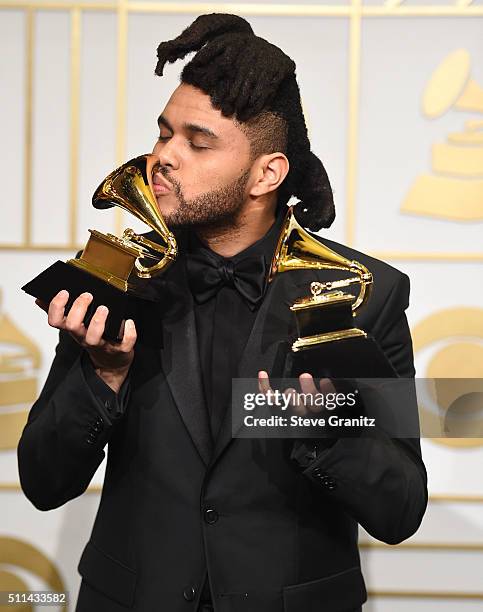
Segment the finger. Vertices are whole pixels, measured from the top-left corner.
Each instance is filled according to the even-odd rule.
[[[84,342],[87,347],[96,347],[106,343],[102,338],[105,328],[105,323],[109,312],[107,306],[101,305],[96,310],[90,322],[85,335]]]
[[[84,337],[85,333],[85,327],[83,321],[85,317],[87,310],[93,299],[92,294],[85,292],[75,299],[65,321],[65,329],[78,337]]]
[[[314,394],[318,392],[312,376],[308,373],[302,373],[299,377],[299,381],[302,393],[310,394]]]
[[[289,400],[289,404],[293,407],[297,401],[297,395],[298,395],[295,389],[293,388],[286,388],[282,393],[283,396]]]
[[[322,407],[317,402],[317,398],[319,394],[319,391],[316,386],[312,376],[307,373],[303,373],[305,374],[300,375],[299,379],[301,390],[304,395],[305,404],[305,408],[310,412],[316,413],[321,411]]]
[[[258,383],[259,391],[262,393],[267,394],[273,391],[270,386],[270,384],[269,377],[267,372],[265,371],[259,371],[258,376]]]
[[[337,391],[336,390],[330,378],[321,378],[319,382],[319,387],[322,393],[334,393]]]
[[[35,302],[36,305],[47,313],[48,313],[48,311],[49,305],[43,301],[39,299],[36,299]]]
[[[125,322],[123,338],[117,349],[123,352],[128,353],[132,350],[137,339],[137,334],[135,324],[133,320],[129,319]]]
[[[69,293],[65,290],[61,290],[51,301],[48,308],[48,322],[50,326],[57,328],[62,328],[65,320],[64,311],[66,305],[69,298]]]
[[[283,393],[285,396],[290,398],[290,404],[292,407],[294,413],[299,416],[303,416],[307,413],[304,403],[301,398],[298,392],[293,388],[287,388]]]

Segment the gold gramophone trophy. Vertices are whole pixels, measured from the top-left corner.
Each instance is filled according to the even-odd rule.
[[[98,305],[106,305],[109,310],[104,337],[115,341],[122,338],[124,321],[131,317],[137,325],[139,340],[157,345],[161,343],[161,329],[156,327],[156,304],[159,298],[151,289],[149,280],[168,268],[177,256],[177,244],[174,236],[167,227],[160,213],[152,187],[152,173],[157,161],[155,155],[145,154],[127,162],[107,176],[94,193],[92,201],[95,208],[103,209],[117,206],[127,211],[148,225],[162,239],[160,244],[135,233],[132,229],[126,229],[121,238],[89,229],[90,237],[80,257],[66,262],[58,261],[22,288],[25,292],[47,303],[63,288],[69,292],[68,310],[76,298],[84,292],[90,292],[94,298],[83,321],[87,327]]]
[[[315,376],[345,377],[394,377],[394,370],[377,344],[365,331],[354,326],[354,317],[360,309],[364,307],[370,297],[373,281],[372,273],[360,262],[348,259],[323,244],[301,226],[295,218],[293,207],[289,207],[271,263],[269,282],[280,272],[299,270],[337,270],[356,274],[348,278],[323,282],[313,281],[310,286],[311,295],[298,300],[290,307],[295,316],[298,338],[292,343],[288,369],[288,376],[293,377],[307,371]],[[359,285],[358,296],[341,290],[352,285]]]

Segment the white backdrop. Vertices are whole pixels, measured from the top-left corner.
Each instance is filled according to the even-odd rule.
[[[286,2],[225,5],[222,10],[246,14],[257,34],[280,46],[295,60],[314,151],[323,160],[335,192],[337,220],[324,235],[385,260],[408,274],[412,284],[409,318],[415,342],[418,376],[426,376],[436,356],[441,355],[440,376],[483,377],[482,261],[483,257],[483,3],[469,1],[430,3],[371,0],[361,6],[359,0],[291,4]],[[175,36],[200,13],[216,10],[216,4],[109,2],[21,2],[0,0],[0,65],[2,136],[0,227],[0,517],[0,589],[13,586],[13,577],[28,589],[62,585],[72,594],[72,610],[80,580],[75,569],[95,516],[103,474],[102,465],[87,493],[56,511],[41,514],[32,507],[19,490],[15,446],[28,408],[47,375],[57,336],[20,286],[57,259],[65,260],[86,242],[88,227],[117,232],[125,223],[119,214],[94,211],[89,201],[100,180],[119,162],[151,149],[156,137],[156,119],[177,82],[180,65],[170,66],[164,79],[153,76],[157,43]],[[467,446],[422,440],[423,452],[428,469],[431,500],[422,527],[412,539],[395,547],[378,544],[362,533],[362,555],[370,596],[367,612],[483,610],[483,439]],[[439,116],[429,117],[423,102],[425,94],[445,107]],[[424,198],[411,191],[422,175],[430,182]],[[447,190],[455,190],[458,196],[448,203]],[[437,145],[443,145],[442,161],[438,156]]]

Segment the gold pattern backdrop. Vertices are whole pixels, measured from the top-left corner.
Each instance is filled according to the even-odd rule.
[[[84,244],[89,227],[118,232],[124,225],[121,212],[94,212],[89,199],[100,179],[117,163],[151,148],[156,136],[156,118],[176,83],[180,68],[173,65],[162,80],[154,77],[155,49],[160,40],[174,37],[199,13],[221,10],[248,16],[256,32],[283,47],[295,59],[314,151],[322,158],[333,183],[338,215],[327,236],[385,260],[409,274],[412,284],[410,318],[418,376],[472,378],[478,391],[483,377],[483,312],[482,303],[483,214],[483,2],[467,0],[428,2],[413,0],[305,2],[209,3],[140,1],[0,0],[0,116],[4,117],[1,174],[0,251],[0,589],[68,589],[72,611],[79,582],[76,565],[94,519],[103,475],[102,465],[87,493],[60,509],[40,514],[25,500],[19,488],[15,447],[29,408],[40,389],[52,358],[57,336],[19,286],[59,258],[64,260]],[[408,610],[478,610],[483,606],[483,480],[483,437],[469,440],[422,440],[423,452],[429,470],[431,501],[421,530],[407,542],[391,548],[361,533],[362,557],[371,598],[364,608],[373,612]]]

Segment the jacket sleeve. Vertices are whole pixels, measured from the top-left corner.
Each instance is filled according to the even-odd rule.
[[[421,456],[419,438],[398,438],[390,436],[380,428],[366,429],[360,436],[339,438],[330,448],[324,450],[304,469],[303,474],[324,491],[329,498],[338,503],[374,537],[389,544],[397,544],[415,533],[420,524],[427,505],[427,475]],[[400,377],[413,378],[415,373],[411,337],[405,313],[409,298],[409,278],[402,273],[390,292],[372,333]],[[404,409],[416,412],[408,417],[417,418],[417,404],[413,400]]]
[[[118,397],[98,378],[90,365],[83,349],[65,332],[60,332],[60,338],[49,374],[39,397],[32,407],[18,445],[18,463],[21,486],[28,499],[40,510],[54,509],[84,492],[105,455],[104,448],[125,408],[118,405]],[[127,395],[127,384],[119,395],[125,404]]]

